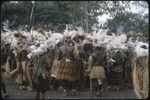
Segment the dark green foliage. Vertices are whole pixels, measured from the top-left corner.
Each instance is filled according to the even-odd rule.
[[[2,21],[9,20],[9,26],[12,28],[17,28],[20,26],[24,25],[28,25],[30,26],[29,30],[32,26],[38,27],[37,26],[43,27],[46,25],[51,25],[48,27],[52,30],[60,32],[65,29],[65,25],[67,24],[71,24],[76,27],[79,26],[84,27],[82,28],[86,31],[90,32],[94,24],[98,25],[97,16],[104,14],[109,14],[114,17],[114,20],[108,20],[107,26],[112,32],[116,32],[117,28],[123,25],[125,33],[126,32],[127,32],[131,30],[131,29],[136,32],[141,32],[145,34],[147,34],[148,33],[144,33],[148,31],[147,27],[147,23],[145,23],[145,19],[148,18],[148,15],[146,16],[142,20],[138,14],[126,13],[124,15],[125,9],[125,8],[129,8],[130,1],[36,1],[33,8],[33,4],[29,1],[18,1],[18,3],[11,3],[11,1],[6,1],[8,2],[3,2],[1,6],[1,12],[2,16],[1,17]],[[134,2],[135,5],[142,5],[140,6],[146,5],[146,2]],[[30,19],[32,8],[34,9],[33,12],[32,20],[30,20]],[[128,19],[131,18],[131,21]]]
[[[1,8],[2,13],[1,11],[2,16],[1,17],[2,21],[6,20],[7,18],[10,22],[10,26],[17,27],[20,25],[24,25],[29,23],[29,19],[28,21],[30,14],[31,5],[29,1],[20,1],[19,4],[11,3],[8,1],[7,2],[3,2]]]
[[[145,35],[146,36],[148,36],[148,18],[146,14],[144,17],[138,14],[133,13],[129,12],[125,12],[127,13],[121,13],[116,15],[113,19],[109,19],[105,24],[106,26],[103,28],[108,28],[111,32],[118,33],[118,29],[121,28],[122,28],[120,32],[123,33],[127,33],[131,31],[136,34],[139,33],[141,33]]]

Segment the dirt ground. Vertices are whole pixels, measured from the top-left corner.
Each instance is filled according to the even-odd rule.
[[[115,91],[105,90],[102,95],[102,96],[97,98],[97,97],[92,94],[91,95],[88,89],[86,90],[88,91],[79,91],[79,95],[77,96],[63,96],[59,94],[58,90],[50,90],[46,92],[46,96],[45,99],[137,99],[137,98],[133,90],[134,89],[129,89],[125,90]],[[34,92],[25,90],[20,90],[17,85],[14,81],[15,80],[4,80],[5,84],[6,84],[6,88],[10,97],[7,99],[34,99]]]

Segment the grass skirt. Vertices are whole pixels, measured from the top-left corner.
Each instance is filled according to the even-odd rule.
[[[99,78],[97,79],[101,78],[99,79],[104,78],[105,78],[105,72],[104,67],[100,66],[93,66],[90,73],[90,79]]]
[[[62,59],[60,62],[60,66],[57,74],[57,79],[61,80],[65,80],[74,81],[79,79],[80,73],[80,68],[78,64],[76,63],[78,62],[70,61],[67,62],[66,59]]]

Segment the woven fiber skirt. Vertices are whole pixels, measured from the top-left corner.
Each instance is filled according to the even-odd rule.
[[[93,66],[90,73],[90,79],[99,78],[97,79],[101,78],[99,79],[104,78],[105,78],[105,72],[104,67],[100,66]]]
[[[139,99],[144,99],[148,98],[149,94],[149,68],[148,61],[148,57],[139,57],[139,59],[138,57],[134,63],[133,73],[132,78],[133,76],[133,82],[134,90],[136,94]]]
[[[51,77],[57,78],[58,71],[60,67],[60,61],[56,60],[55,61],[54,59],[52,68],[51,73]]]
[[[72,81],[79,80],[80,70],[80,68],[76,62],[72,61],[66,61],[66,59],[64,59],[60,61],[60,65],[57,75],[57,79],[62,80],[67,80]]]

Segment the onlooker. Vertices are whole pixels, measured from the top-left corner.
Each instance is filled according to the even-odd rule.
[[[1,69],[2,73],[1,71],[1,85],[2,97],[4,98],[8,98],[9,97],[7,93],[5,83],[3,81],[3,76],[2,72],[6,71],[2,68]]]
[[[49,84],[48,79],[48,71],[47,73],[48,69],[47,70],[48,66],[48,61],[47,63],[48,58],[47,53],[43,53],[45,54],[41,54],[34,57],[36,58],[33,58],[34,73],[33,78],[33,89],[35,92],[35,99],[44,99],[45,95],[45,93],[48,89],[49,85],[47,84]]]

